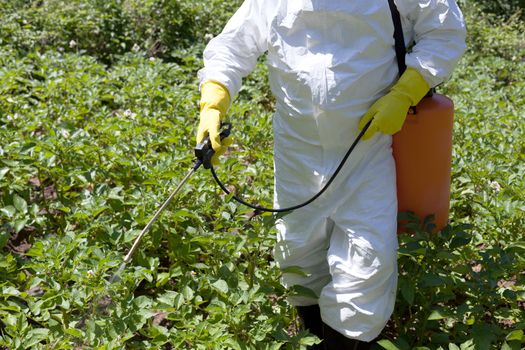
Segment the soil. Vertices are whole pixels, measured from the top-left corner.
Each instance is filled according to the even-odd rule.
[[[6,248],[13,253],[22,254],[26,253],[32,246],[31,239],[36,230],[36,228],[32,226],[26,226],[19,232],[11,235],[7,244]]]

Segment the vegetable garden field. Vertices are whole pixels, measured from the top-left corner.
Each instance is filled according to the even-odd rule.
[[[199,170],[156,223],[118,280],[109,284],[136,236],[192,166],[199,97],[196,73],[202,66],[201,55],[206,42],[218,32],[241,1],[197,0],[0,0],[0,349],[303,349],[319,340],[301,328],[295,311],[287,302],[287,295],[309,293],[302,289],[286,290],[279,283],[280,272],[271,256],[275,233],[272,215],[259,215],[222,195],[208,171]],[[400,278],[395,312],[380,338],[377,349],[484,349],[518,350],[525,347],[525,14],[523,1],[460,1],[469,28],[468,49],[451,79],[437,89],[451,98],[456,104],[450,225],[437,234],[430,234],[428,223],[413,223],[414,234],[401,236],[398,262]],[[217,172],[235,191],[260,204],[272,205],[273,177],[271,118],[274,102],[269,92],[263,59],[246,81],[229,114],[235,143]]]

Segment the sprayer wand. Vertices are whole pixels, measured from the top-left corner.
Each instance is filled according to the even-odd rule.
[[[206,169],[212,168],[211,159],[214,153],[209,136],[202,143],[198,144],[195,150],[195,155],[197,159],[187,174],[175,189],[156,212],[136,238],[131,248],[128,252],[116,273],[115,272],[109,281],[110,284],[117,280],[125,268],[126,264],[131,261],[132,256],[139,246],[143,238],[170,203],[192,176],[203,164]],[[229,136],[231,129],[231,123],[223,123],[220,135],[221,140]]]

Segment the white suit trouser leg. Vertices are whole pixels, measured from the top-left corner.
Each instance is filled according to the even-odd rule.
[[[277,222],[278,234],[274,257],[282,268],[298,266],[306,274],[284,273],[282,281],[285,286],[301,285],[310,289],[318,295],[318,299],[296,296],[289,299],[296,306],[319,304],[324,322],[334,329],[350,338],[369,341],[377,337],[386,324],[394,308],[397,279],[397,244],[396,227],[397,205],[395,189],[395,165],[389,149],[364,160],[362,169],[351,170],[346,179],[335,183],[333,188],[311,205],[285,216]]]

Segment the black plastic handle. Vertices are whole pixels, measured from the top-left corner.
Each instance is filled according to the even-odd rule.
[[[203,142],[197,145],[194,149],[195,155],[197,159],[201,162],[205,169],[210,169],[212,164],[211,163],[212,156],[213,156],[215,152],[213,149],[209,136],[205,138]],[[220,139],[222,140],[230,135],[231,129],[231,123],[222,123],[221,126]]]

